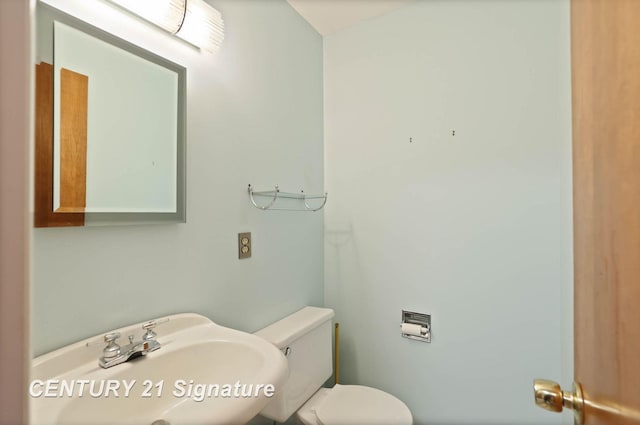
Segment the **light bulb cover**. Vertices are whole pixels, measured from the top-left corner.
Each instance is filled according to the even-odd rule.
[[[183,18],[187,0],[110,0],[114,3],[130,11],[148,21],[173,34],[179,30]]]
[[[182,26],[176,35],[184,40],[209,52],[214,52],[218,50],[224,38],[224,22],[220,13],[202,0],[187,0],[186,14]]]
[[[224,39],[224,22],[220,13],[203,0],[110,0],[110,1],[173,34],[193,45],[209,52],[216,52]]]

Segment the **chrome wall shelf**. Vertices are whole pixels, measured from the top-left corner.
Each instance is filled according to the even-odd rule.
[[[252,204],[257,208],[263,210],[297,211],[317,211],[323,208],[326,203],[328,194],[306,195],[303,190],[299,193],[281,192],[277,184],[273,190],[267,191],[254,191],[250,183],[248,186],[248,193]],[[279,199],[288,199],[301,200],[303,204],[300,208],[295,208],[275,207],[276,201]],[[255,197],[270,198],[266,204],[260,204],[256,201]]]

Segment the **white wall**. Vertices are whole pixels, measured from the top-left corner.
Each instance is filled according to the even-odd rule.
[[[285,2],[211,0],[225,18],[226,36],[222,49],[215,55],[201,53],[187,44],[107,4],[80,0],[47,0],[83,19],[188,68],[187,119],[187,224],[89,228],[36,229],[34,233],[33,256],[33,347],[36,355],[77,340],[127,324],[175,312],[192,311],[206,315],[218,323],[252,332],[308,304],[323,304],[323,234],[321,213],[263,212],[250,205],[246,189],[249,182],[262,190],[279,183],[283,190],[323,191],[322,38]],[[241,261],[237,259],[237,232],[253,232],[253,258]]]
[[[561,417],[535,408],[531,388],[533,377],[565,378],[571,376],[570,342],[563,344],[563,338],[570,337],[572,262],[569,14],[568,1],[437,0],[423,1],[324,38],[325,182],[330,197],[325,210],[325,300],[342,326],[342,382],[378,386],[407,402],[417,424],[523,424],[560,423]],[[433,343],[427,344],[400,338],[399,322],[402,308],[432,314]]]

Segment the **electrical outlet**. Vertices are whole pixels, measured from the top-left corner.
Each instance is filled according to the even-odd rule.
[[[251,257],[251,232],[246,232],[244,233],[238,233],[238,251],[239,259],[245,259]]]

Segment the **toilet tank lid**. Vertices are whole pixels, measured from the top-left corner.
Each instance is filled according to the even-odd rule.
[[[259,336],[275,345],[279,348],[284,348],[303,335],[324,323],[332,319],[335,315],[332,309],[307,306],[296,312],[256,332],[255,335]]]

